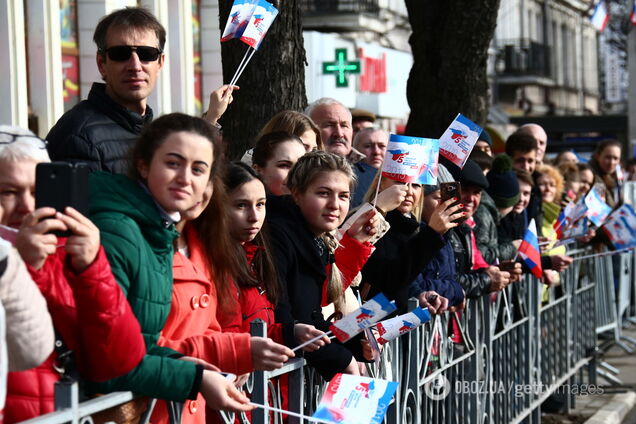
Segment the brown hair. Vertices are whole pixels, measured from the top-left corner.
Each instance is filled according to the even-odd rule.
[[[236,248],[236,253],[242,268],[241,275],[237,276],[236,281],[240,286],[258,286],[262,285],[265,290],[268,300],[275,306],[280,296],[280,287],[274,262],[271,253],[267,225],[265,221],[262,227],[252,242],[259,247],[252,261],[252,270],[248,264],[245,253],[238,242],[233,243]],[[235,162],[228,165],[224,178],[225,186],[229,193],[238,189],[246,183],[255,180],[260,181],[265,188],[264,182],[254,169],[243,163],[239,162]]]
[[[523,183],[530,185],[532,187],[536,186],[532,177],[531,174],[524,170],[521,170],[513,169],[516,175],[518,180]]]
[[[101,18],[95,29],[93,39],[100,53],[104,54],[107,47],[107,36],[109,28],[120,28],[124,30],[136,29],[141,30],[149,30],[154,32],[158,41],[158,48],[163,51],[166,39],[166,32],[164,28],[154,15],[149,11],[142,7],[126,7],[126,8],[115,11]]]
[[[252,153],[252,164],[264,168],[269,160],[272,158],[275,148],[280,144],[287,142],[296,142],[303,146],[301,139],[291,133],[280,131],[267,133],[258,139]]]
[[[180,113],[172,113],[158,118],[145,127],[137,141],[131,149],[131,161],[129,169],[129,174],[132,179],[144,181],[139,171],[139,165],[142,163],[149,166],[156,151],[165,141],[170,135],[176,132],[190,132],[201,136],[209,140],[213,147],[213,161],[210,176],[211,181],[215,175],[219,174],[219,169],[222,165],[221,157],[222,155],[222,145],[220,141],[220,132],[208,122],[203,119]]]
[[[283,131],[295,135],[296,137],[300,137],[308,131],[313,131],[316,135],[317,150],[322,150],[324,149],[319,128],[317,126],[309,116],[299,112],[291,110],[284,110],[273,116],[264,126],[261,130],[258,136],[258,139],[269,133],[278,132]]]

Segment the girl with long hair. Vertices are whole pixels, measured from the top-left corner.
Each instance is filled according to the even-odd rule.
[[[161,116],[145,128],[132,151],[131,177],[97,172],[90,176],[90,216],[99,230],[114,276],[124,292],[139,322],[146,344],[146,353],[137,367],[123,376],[103,383],[91,384],[90,390],[101,393],[119,390],[128,390],[150,397],[181,402],[196,398],[199,391],[211,408],[241,411],[250,410],[247,399],[222,375],[208,369],[198,360],[187,357],[172,349],[158,346],[157,341],[170,311],[172,294],[174,241],[178,236],[175,226],[182,214],[201,202],[206,188],[219,170],[220,149],[214,147],[215,134],[210,124],[201,119],[178,113]]]

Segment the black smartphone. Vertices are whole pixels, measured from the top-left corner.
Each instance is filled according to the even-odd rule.
[[[80,163],[76,164],[65,162],[53,162],[51,163],[39,163],[36,167],[36,183],[35,192],[36,208],[47,207],[52,207],[62,213],[67,206],[72,207],[85,216],[88,216],[88,183],[89,171],[87,165]],[[71,234],[68,232],[54,232],[55,235],[62,237],[67,237]]]
[[[454,198],[459,199],[450,206],[454,206],[460,204],[461,194],[461,182],[446,182],[444,183],[440,183],[441,202],[445,202],[450,199]],[[455,222],[463,222],[467,218],[463,217],[454,221]]]

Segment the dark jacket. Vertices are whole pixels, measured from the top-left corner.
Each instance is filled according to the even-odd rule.
[[[416,219],[407,217],[397,210],[387,212],[386,219],[392,228],[375,245],[376,249],[362,270],[362,282],[371,286],[366,298],[368,299],[381,292],[385,294],[390,300],[395,300],[399,309],[406,309],[409,292],[409,286],[419,273],[438,253],[444,242],[442,237],[428,226],[419,224]]]
[[[363,203],[363,199],[371,184],[378,170],[364,162],[358,162],[352,165],[357,180],[356,185],[351,202],[351,208],[354,208]]]
[[[410,284],[409,293],[411,297],[416,297],[421,293],[425,291],[434,291],[449,300],[449,306],[454,306],[460,304],[464,299],[464,293],[462,288],[456,279],[456,266],[454,252],[450,240],[450,233],[444,235],[444,244],[437,254],[424,268],[414,281]]]
[[[176,358],[184,356],[171,349],[156,344],[170,311],[173,285],[173,243],[178,235],[172,224],[163,220],[159,210],[152,198],[139,183],[121,175],[113,175],[97,171],[90,177],[90,218],[100,230],[100,236],[114,275],[127,298],[139,322],[146,346],[146,353],[139,365],[126,375],[106,382],[92,385],[90,390],[102,393],[120,390],[128,390],[151,397],[182,402],[187,398],[196,398],[203,373],[202,366]]]
[[[146,123],[152,122],[153,114],[151,107],[146,105],[146,113],[142,116],[129,110],[113,101],[105,92],[105,84],[99,83],[93,83],[88,99],[81,102],[64,114],[51,129],[46,138],[48,142],[47,147],[51,160],[56,161],[79,162],[86,163],[91,171],[102,170],[113,173],[126,174],[128,170],[128,153]]]
[[[470,236],[470,228],[467,224],[463,224],[449,231],[451,244],[454,253],[457,273],[456,279],[464,290],[466,298],[477,298],[489,292],[490,288],[491,280],[484,270],[471,270],[472,266],[472,250]]]
[[[494,264],[498,261],[512,260],[516,254],[516,249],[512,243],[507,239],[499,240],[497,228],[500,222],[501,217],[493,199],[488,193],[482,192],[481,202],[473,217],[476,224],[474,231],[477,246],[487,264]]]
[[[542,195],[540,190],[537,184],[537,180],[541,174],[535,171],[532,175],[535,185],[532,187],[530,200],[527,208],[526,208],[528,216],[527,215],[528,223],[533,219],[535,220],[538,236],[542,236],[542,224],[543,220],[542,203]]]
[[[310,324],[323,331],[328,331],[330,323],[326,321],[321,311],[324,286],[327,275],[327,269],[335,260],[326,247],[322,245],[310,230],[298,207],[292,201],[290,196],[268,197],[267,223],[270,229],[272,251],[281,284],[281,295],[275,311],[275,321],[284,325],[283,336],[286,344],[290,346],[296,345],[292,330],[293,326],[285,325],[296,322]],[[344,345],[334,340],[317,351],[304,353],[305,358],[326,380],[330,380],[335,374],[344,370],[354,356],[352,351],[361,356],[361,349],[359,339],[354,339]]]

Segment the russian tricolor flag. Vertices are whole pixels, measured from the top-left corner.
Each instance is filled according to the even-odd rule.
[[[543,273],[542,271],[540,253],[538,242],[537,231],[535,221],[536,220],[532,219],[525,233],[518,251],[524,262],[536,278],[541,278]]]
[[[636,25],[636,0],[633,5],[632,10],[630,17],[630,20],[633,25]]]
[[[605,29],[609,20],[609,14],[607,13],[607,9],[604,0],[600,0],[596,5],[593,13],[590,19],[592,23],[597,30],[601,32]]]

